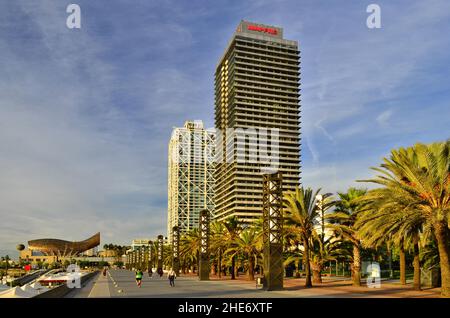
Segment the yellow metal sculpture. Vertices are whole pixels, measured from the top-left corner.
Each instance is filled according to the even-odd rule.
[[[95,247],[100,244],[100,233],[96,233],[96,234],[89,238],[85,240],[76,242],[72,242],[63,240],[55,239],[40,239],[28,241],[28,245],[30,250],[34,250],[39,251],[47,255],[55,255],[63,257],[75,256],[85,251]]]

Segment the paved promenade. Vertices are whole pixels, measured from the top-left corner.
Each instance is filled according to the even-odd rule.
[[[175,287],[170,287],[166,274],[161,278],[153,273],[153,278],[149,278],[147,274],[144,275],[141,289],[136,285],[133,272],[125,270],[111,270],[106,278],[100,275],[72,297],[146,297],[150,298],[155,297],[167,298],[174,297],[188,298],[205,297],[228,298],[257,298],[280,297],[305,297],[368,298],[377,297],[406,298],[439,297],[439,289],[430,289],[422,291],[413,291],[410,285],[403,286],[393,282],[383,282],[380,289],[369,288],[365,286],[356,288],[351,286],[351,281],[344,279],[324,278],[324,283],[308,290],[303,287],[304,279],[285,279],[285,290],[268,292],[256,288],[255,283],[247,281],[241,277],[237,280],[219,280],[214,277],[209,281],[198,281],[197,276],[183,276],[176,278]]]

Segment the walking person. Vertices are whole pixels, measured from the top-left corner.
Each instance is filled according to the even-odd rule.
[[[138,287],[141,288],[142,283],[143,273],[139,268],[136,272],[135,276],[136,278],[136,282]]]
[[[152,277],[153,272],[151,267],[149,267],[148,270],[148,274],[151,279]]]
[[[170,286],[173,287],[175,286],[175,283],[174,282],[176,277],[176,273],[174,272],[172,268],[171,268],[169,272],[168,273],[168,277]]]

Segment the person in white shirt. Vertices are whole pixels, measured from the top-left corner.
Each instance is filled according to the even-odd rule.
[[[167,276],[169,280],[169,283],[171,287],[174,287],[175,285],[174,281],[176,277],[176,273],[174,272],[172,268],[171,268],[169,272],[168,271],[168,276]]]

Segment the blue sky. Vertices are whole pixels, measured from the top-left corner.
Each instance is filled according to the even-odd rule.
[[[15,256],[14,245],[36,238],[51,237],[79,240],[101,231],[103,243],[127,244],[135,237],[152,237],[165,232],[167,203],[167,145],[172,127],[182,125],[185,120],[202,119],[208,128],[213,126],[213,76],[215,67],[238,23],[242,19],[284,27],[285,38],[299,41],[301,51],[302,137],[303,184],[333,192],[355,185],[354,180],[371,176],[369,167],[377,165],[390,149],[415,143],[443,140],[449,138],[450,98],[450,3],[446,0],[414,1],[346,1],[342,0],[252,1],[17,1],[0,2],[0,254],[8,253]],[[82,29],[72,31],[66,27],[66,8],[72,2],[81,6]],[[382,29],[368,29],[366,8],[372,2],[381,6]]]

